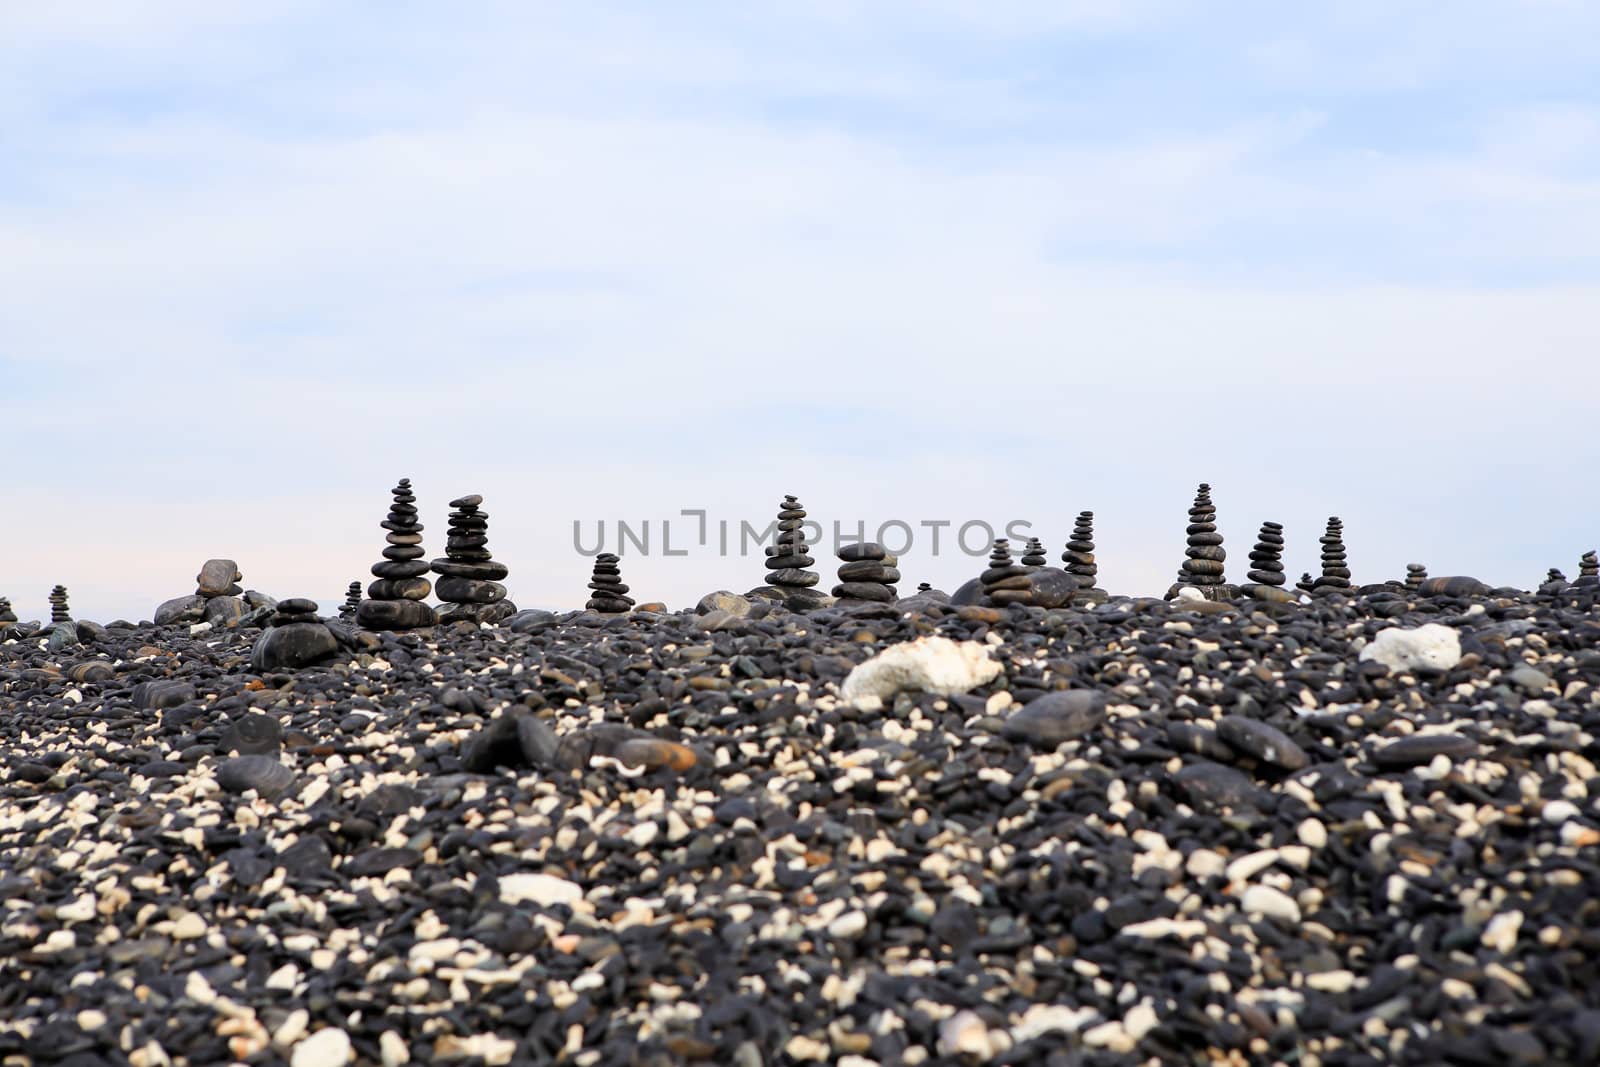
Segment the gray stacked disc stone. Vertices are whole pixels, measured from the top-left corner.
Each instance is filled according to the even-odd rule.
[[[339,610],[339,616],[342,620],[349,621],[354,619],[362,598],[362,589],[360,581],[353,581],[348,586],[346,599]]]
[[[1178,589],[1184,586],[1195,587],[1210,599],[1216,599],[1225,592],[1225,563],[1226,555],[1221,534],[1217,532],[1215,507],[1211,499],[1209,483],[1201,483],[1189,512],[1186,558],[1180,569],[1177,583],[1168,593],[1169,598],[1175,596]]]
[[[838,583],[831,592],[835,598],[888,603],[895,602],[898,594],[894,583],[899,581],[901,576],[897,568],[897,557],[889,553],[882,544],[871,542],[858,542],[843,546],[837,553],[842,565],[838,568]]]
[[[1413,590],[1419,589],[1429,576],[1425,565],[1418,563],[1408,563],[1406,567],[1407,573],[1405,579],[1406,589]]]
[[[806,512],[795,496],[787,495],[779,506],[776,544],[766,547],[768,572],[766,582],[786,598],[808,600],[817,598],[811,590],[819,582],[819,575],[811,569],[815,561],[809,556],[803,528]]]
[[[62,623],[72,621],[68,603],[67,589],[62,585],[54,586],[48,598],[51,608],[51,623]]]
[[[1032,567],[1041,567],[1047,565],[1047,555],[1043,543],[1037,538],[1029,538],[1026,544],[1020,561],[1022,565]]]
[[[1320,591],[1324,590],[1341,591],[1351,587],[1351,573],[1347,565],[1345,548],[1342,538],[1342,521],[1336,516],[1328,518],[1325,534],[1319,539],[1321,546],[1322,574],[1314,583],[1314,589]]]
[[[376,579],[367,588],[368,599],[361,601],[355,619],[360,626],[375,630],[401,630],[433,626],[437,620],[434,610],[423,602],[433,588],[427,576],[430,568],[422,542],[422,529],[409,479],[402,477],[392,491],[393,501],[387,516],[379,525],[388,531],[384,559],[370,568]]]
[[[587,585],[593,594],[586,604],[586,608],[600,613],[615,614],[626,613],[633,608],[635,600],[628,596],[629,587],[620,580],[619,556],[612,553],[601,553],[596,557],[591,582]]]
[[[508,567],[493,559],[487,547],[487,513],[480,510],[482,496],[474,494],[452,500],[445,558],[432,560],[432,570],[440,576],[435,584],[438,597],[448,605],[440,610],[440,622],[468,621],[495,624],[516,613],[516,606],[506,599],[507,589],[501,582],[508,574]]]

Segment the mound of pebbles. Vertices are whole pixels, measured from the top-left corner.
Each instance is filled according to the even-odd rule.
[[[1030,1063],[1594,1063],[1600,1048],[1600,822],[1596,818],[1600,617],[1561,597],[1426,597],[1389,592],[1283,607],[1114,598],[1092,611],[952,606],[919,596],[912,611],[861,610],[533,615],[510,627],[358,635],[357,652],[291,674],[250,672],[250,634],[110,628],[67,660],[37,640],[0,642],[0,1057],[15,1063],[385,1063],[763,1064]],[[928,634],[979,644],[1002,668],[994,680],[955,697],[903,692],[871,708],[836,698],[850,668],[895,644]],[[1380,630],[1430,623],[1456,630],[1462,655],[1452,666],[1406,673],[1358,657]]]

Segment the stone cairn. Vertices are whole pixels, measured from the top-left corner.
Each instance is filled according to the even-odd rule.
[[[803,523],[807,513],[794,495],[787,495],[779,506],[776,544],[766,547],[768,571],[765,581],[787,600],[795,600],[803,603],[822,599],[811,589],[819,582],[819,575],[810,569],[814,564],[804,538]]]
[[[202,618],[216,626],[228,626],[243,618],[246,613],[246,603],[241,597],[243,591],[238,583],[243,576],[236,562],[229,559],[212,559],[205,562],[196,576],[197,587],[195,595],[202,600]]]
[[[917,591],[916,589],[917,594],[922,594],[930,592],[933,588],[930,583],[923,582],[918,584]]]
[[[1015,591],[1018,586],[1025,585],[1025,578],[1029,568],[1017,564],[1012,557],[1008,539],[998,537],[993,544],[987,568],[980,576],[984,599],[994,604],[1003,604],[1015,599],[1002,594]]]
[[[1216,510],[1211,498],[1209,484],[1201,483],[1189,512],[1186,558],[1180,569],[1178,581],[1169,592],[1168,599],[1176,596],[1177,590],[1184,586],[1194,586],[1209,599],[1217,599],[1226,592],[1223,538],[1217,531],[1215,522]]]
[[[1328,518],[1325,534],[1319,539],[1321,546],[1322,574],[1314,583],[1314,590],[1342,591],[1351,588],[1351,573],[1346,564],[1346,552],[1342,537],[1342,521],[1336,516]]]
[[[592,578],[587,587],[594,592],[586,604],[587,609],[606,614],[617,614],[629,612],[634,606],[635,600],[628,596],[629,587],[621,581],[619,563],[620,557],[612,553],[601,553],[596,557]]]
[[[1600,558],[1595,550],[1591,550],[1581,555],[1578,578],[1572,583],[1576,586],[1591,586],[1600,584]]]
[[[51,624],[72,622],[68,603],[67,589],[61,584],[54,586],[48,598],[51,608]]]
[[[1098,570],[1095,558],[1095,545],[1093,539],[1093,511],[1080,511],[1076,519],[1071,537],[1061,556],[1068,572],[1078,577],[1085,588],[1094,586]]]
[[[339,649],[337,640],[317,614],[318,604],[310,599],[295,597],[279,601],[265,629],[253,647],[251,661],[252,669],[258,672],[291,670],[324,661],[336,655]]]
[[[345,621],[352,621],[355,617],[362,599],[362,589],[360,581],[353,581],[348,586],[346,598],[339,610],[339,618]]]
[[[1408,590],[1418,590],[1428,578],[1428,572],[1425,565],[1418,563],[1407,563],[1406,568],[1407,572],[1404,584]]]
[[[1313,579],[1309,572],[1303,572],[1301,577],[1296,584],[1296,588],[1305,592],[1309,592],[1313,589],[1315,584]]]
[[[437,622],[434,610],[423,602],[433,587],[425,576],[431,568],[422,545],[422,529],[409,479],[402,477],[392,491],[393,501],[387,516],[380,526],[389,531],[383,560],[371,567],[375,579],[367,588],[368,598],[360,603],[355,617],[360,626],[375,630],[400,630],[431,626]]]
[[[1041,567],[1047,565],[1047,557],[1044,545],[1038,538],[1028,538],[1020,561],[1022,565],[1030,567]]]
[[[10,627],[18,622],[18,618],[12,609],[9,599],[0,596],[0,630]]]
[[[1290,603],[1297,602],[1298,596],[1283,589],[1286,579],[1281,559],[1284,542],[1282,523],[1267,521],[1261,524],[1257,542],[1248,557],[1252,568],[1246,573],[1250,583],[1242,588],[1241,592],[1256,600]]]
[[[837,554],[842,563],[837,572],[838,583],[831,592],[835,598],[887,603],[895,602],[898,595],[894,583],[899,581],[901,576],[897,568],[897,557],[889,553],[883,545],[872,542],[858,542],[844,545]]]
[[[501,582],[508,574],[507,565],[493,560],[487,546],[487,513],[480,510],[482,496],[474,494],[452,500],[445,558],[432,560],[432,570],[440,576],[435,585],[438,597],[450,605],[440,613],[440,622],[468,621],[495,624],[516,613],[516,606],[506,599],[507,589]]]

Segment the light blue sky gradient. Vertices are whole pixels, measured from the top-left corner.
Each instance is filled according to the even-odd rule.
[[[1576,2],[1267,4],[1170,2],[693,4],[224,5],[5,5],[0,14],[0,408],[12,460],[1,483],[0,592],[34,618],[59,580],[83,618],[145,617],[214,554],[238,558],[250,586],[332,602],[378,555],[388,485],[414,478],[432,551],[441,549],[446,500],[481,491],[514,597],[524,605],[578,605],[588,565],[571,550],[572,520],[663,519],[688,506],[765,522],[781,493],[796,492],[822,521],[1029,518],[1058,554],[1077,509],[1097,511],[1103,583],[1116,591],[1160,592],[1176,570],[1193,483],[1210,480],[1238,573],[1261,519],[1285,522],[1291,570],[1313,569],[1322,521],[1342,515],[1358,581],[1397,576],[1406,561],[1526,586],[1600,541],[1600,314],[1600,7]],[[760,559],[626,559],[623,573],[641,597],[681,605],[707,589],[758,584]],[[902,570],[950,589],[979,568],[975,560],[908,554]]]

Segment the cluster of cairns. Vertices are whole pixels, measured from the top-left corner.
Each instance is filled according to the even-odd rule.
[[[858,542],[843,546],[837,554],[842,563],[837,572],[838,581],[831,593],[837,599],[889,603],[895,602],[898,596],[895,584],[902,576],[897,568],[898,558],[877,542]]]
[[[507,565],[493,560],[487,546],[487,513],[481,511],[482,496],[475,494],[451,500],[445,558],[432,560],[432,571],[439,576],[436,587],[438,598],[449,605],[440,611],[439,622],[467,621],[492,624],[500,622],[516,612],[516,606],[507,599],[507,588],[500,582],[509,575]]]
[[[591,580],[587,585],[593,593],[585,605],[586,609],[605,614],[619,614],[631,611],[635,603],[634,599],[628,595],[629,587],[622,582],[620,575],[620,557],[614,553],[604,552],[596,556]]]
[[[430,568],[422,542],[422,529],[409,478],[401,478],[392,491],[393,501],[386,517],[379,525],[388,532],[382,560],[370,567],[375,579],[367,588],[368,599],[361,601],[355,619],[360,626],[373,630],[402,630],[432,626],[438,622],[434,609],[423,602],[433,589],[427,577]]]

